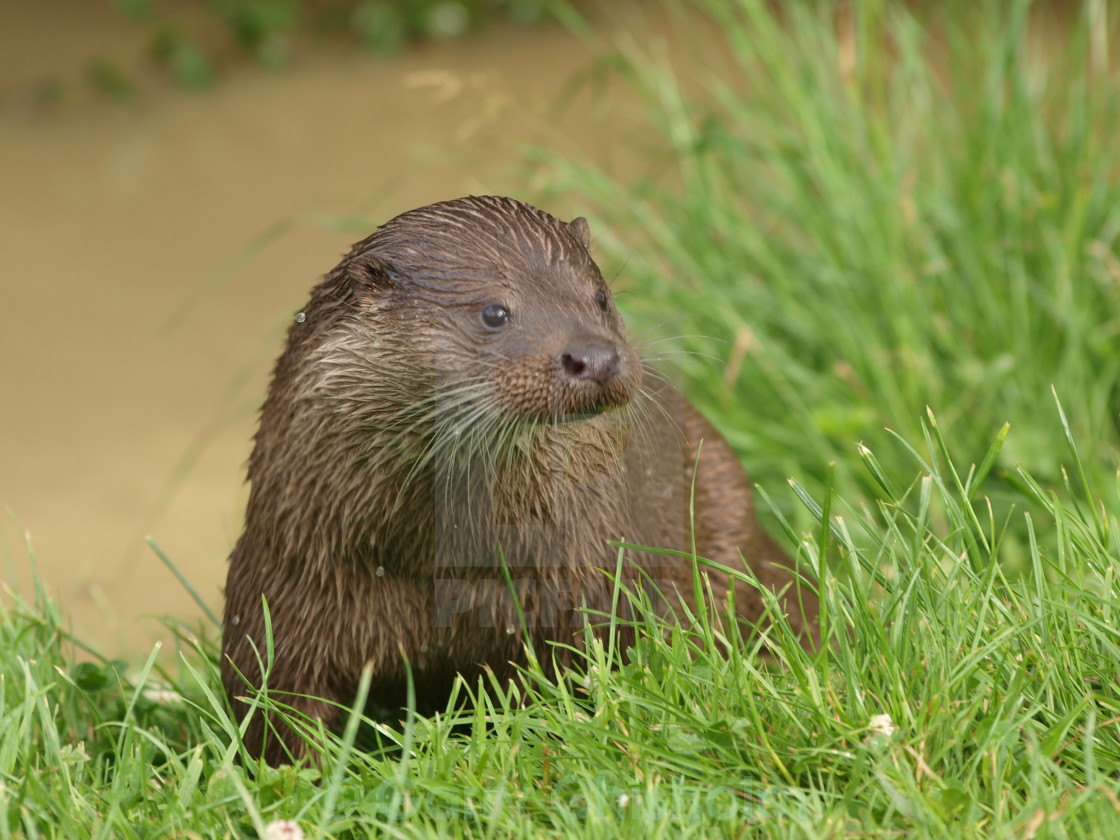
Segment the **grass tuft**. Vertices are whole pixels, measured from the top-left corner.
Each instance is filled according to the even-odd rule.
[[[868,499],[909,477],[910,458],[885,429],[919,440],[927,405],[937,411],[947,454],[964,464],[984,450],[990,431],[1008,423],[1015,430],[971,486],[1005,516],[1020,465],[1047,485],[1061,485],[1052,387],[1067,409],[1062,422],[1082,453],[1078,494],[1108,492],[1118,461],[1120,396],[1120,256],[1120,105],[1116,63],[1107,49],[1120,33],[1120,9],[1095,1],[1072,7],[1063,15],[1048,4],[767,3],[763,0],[685,0],[666,4],[677,25],[652,29],[636,14],[619,17],[625,34],[597,44],[604,57],[594,79],[613,78],[641,102],[628,162],[614,171],[540,150],[533,154],[534,179],[593,219],[594,247],[642,338],[676,332],[675,355],[659,339],[650,349],[674,361],[691,396],[714,417],[762,485],[774,488],[793,475],[817,497],[830,470],[838,491]],[[868,473],[852,451],[857,440],[876,453],[878,465]]]

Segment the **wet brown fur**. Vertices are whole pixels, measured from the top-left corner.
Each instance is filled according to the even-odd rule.
[[[260,661],[267,657],[263,595],[271,618],[275,657],[266,682],[276,699],[333,728],[354,696],[363,665],[373,666],[372,701],[390,709],[405,703],[406,660],[413,673],[420,712],[442,708],[456,673],[473,679],[488,668],[507,678],[523,660],[525,635],[548,668],[554,660],[549,642],[576,643],[584,617],[578,606],[609,607],[617,552],[610,540],[685,550],[690,546],[689,501],[694,485],[696,546],[699,556],[741,569],[740,551],[762,582],[784,594],[793,625],[810,633],[817,606],[809,591],[792,584],[791,561],[756,524],[747,476],[725,441],[692,407],[645,367],[624,336],[621,318],[590,252],[586,221],[564,222],[511,198],[471,197],[424,207],[397,217],[360,242],[314,290],[278,361],[249,464],[250,494],[245,529],[230,559],[222,668],[224,686],[239,718],[249,712],[246,697],[262,684]],[[302,740],[255,710],[244,738],[249,751],[277,764],[303,755]],[[691,602],[692,561],[631,552],[623,574],[632,580],[640,570]],[[748,622],[759,619],[764,601],[754,588],[736,582],[737,610]],[[500,565],[505,560],[524,612],[524,636]],[[482,311],[497,304],[509,314],[504,325],[485,324]],[[708,572],[716,598],[727,595],[728,576]]]

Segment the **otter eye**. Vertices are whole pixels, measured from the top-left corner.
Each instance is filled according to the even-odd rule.
[[[596,295],[596,302],[601,311],[607,311],[608,307],[608,296],[606,290],[600,289]]]
[[[505,325],[509,320],[509,312],[504,306],[493,304],[484,308],[481,313],[481,319],[486,326],[492,328],[499,328]]]

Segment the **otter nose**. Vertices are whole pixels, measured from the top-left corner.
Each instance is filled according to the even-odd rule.
[[[561,363],[564,369],[571,378],[591,380],[602,386],[618,375],[620,356],[616,346],[597,343],[588,343],[581,348],[562,354]]]

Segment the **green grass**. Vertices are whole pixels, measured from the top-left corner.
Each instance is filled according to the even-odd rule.
[[[1104,493],[1114,481],[1120,402],[1120,257],[1120,86],[1104,51],[1118,36],[1117,9],[1094,1],[1059,24],[1036,11],[1029,38],[1030,3],[928,3],[920,19],[896,2],[854,2],[849,26],[832,3],[784,3],[781,21],[762,0],[672,3],[680,18],[672,50],[640,30],[602,60],[599,75],[621,80],[644,104],[620,174],[539,151],[532,177],[592,219],[596,250],[641,336],[686,335],[671,345],[686,388],[740,450],[758,482],[773,489],[793,475],[819,494],[831,463],[839,492],[867,498],[879,489],[854,456],[857,440],[876,450],[891,481],[908,481],[912,466],[886,429],[916,440],[927,405],[938,411],[951,453],[963,462],[977,457],[1006,421],[1013,429],[982,491],[998,502],[1018,492],[1006,483],[1020,464],[1048,484],[1061,483],[1052,385],[1066,406],[1091,486]],[[702,11],[718,21],[718,28],[689,26],[683,19]]]
[[[460,687],[477,696],[472,713],[375,726],[382,747],[357,750],[358,720],[320,746],[322,771],[246,767],[218,685],[214,643],[183,636],[181,655],[132,663],[106,662],[68,636],[56,607],[39,590],[29,604],[11,596],[0,626],[0,837],[259,837],[274,820],[295,820],[307,836],[480,837],[1120,837],[1120,582],[1120,494],[1116,476],[1120,199],[1116,84],[1090,34],[1094,2],[1068,33],[1055,26],[1046,63],[1026,60],[1023,5],[973,3],[921,24],[897,4],[855,3],[851,27],[837,30],[831,4],[785,4],[782,22],[760,2],[742,0],[702,46],[720,75],[668,70],[647,38],[604,63],[648,98],[637,180],[541,155],[536,176],[581,199],[605,262],[620,270],[621,301],[641,330],[686,335],[674,344],[684,383],[741,450],[788,540],[820,574],[824,647],[807,653],[776,623],[765,660],[734,639],[724,657],[709,625],[650,626],[633,652],[591,645],[583,670],[518,691],[502,685]],[[689,5],[724,15],[716,2]]]
[[[536,677],[523,695],[505,686],[462,687],[478,692],[476,707],[460,720],[411,718],[402,729],[378,725],[383,747],[371,752],[353,750],[356,725],[322,747],[323,782],[316,771],[256,767],[255,777],[235,762],[239,742],[220,697],[213,647],[187,644],[173,673],[95,660],[76,664],[56,609],[40,595],[35,605],[15,605],[0,626],[0,777],[6,801],[0,812],[0,837],[256,836],[275,820],[295,820],[309,836],[717,836],[814,837],[860,835],[924,837],[1115,836],[1120,829],[1120,698],[1116,519],[1096,504],[1072,505],[1020,473],[1030,511],[1022,515],[1029,534],[1044,520],[1054,541],[1030,548],[1031,574],[1009,582],[998,561],[1002,530],[969,497],[931,420],[924,445],[909,454],[918,478],[898,495],[882,494],[874,506],[860,511],[826,498],[832,514],[803,544],[810,561],[831,557],[821,580],[825,648],[808,654],[778,626],[768,644],[777,661],[764,661],[732,639],[730,656],[716,654],[709,627],[651,628],[630,653],[591,646],[583,671],[553,683]],[[932,511],[939,510],[947,527],[933,527]]]

